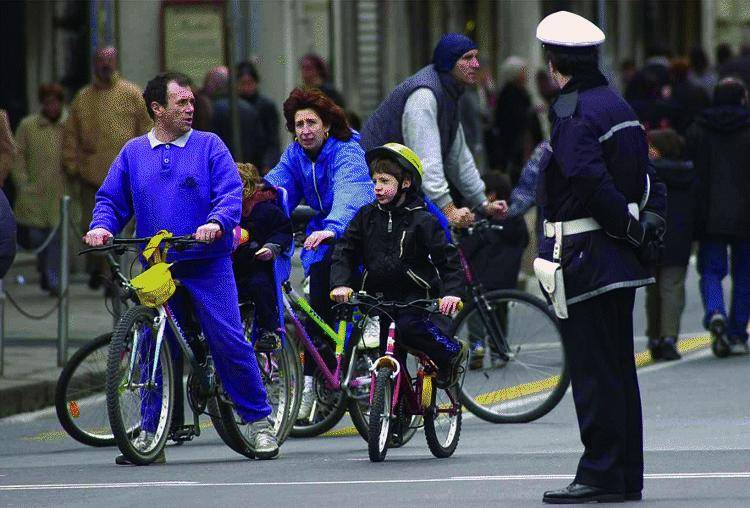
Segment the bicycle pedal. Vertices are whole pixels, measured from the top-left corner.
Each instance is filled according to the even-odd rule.
[[[190,441],[197,435],[195,430],[192,425],[186,425],[173,430],[170,434],[170,440],[179,443]]]

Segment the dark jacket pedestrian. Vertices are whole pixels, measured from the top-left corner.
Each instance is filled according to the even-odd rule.
[[[694,162],[701,192],[698,202],[698,212],[695,231],[700,238],[706,235],[723,235],[733,237],[750,238],[750,170],[747,165],[750,160],[750,112],[747,107],[739,104],[714,106],[700,114],[687,133],[687,143],[689,158]]]
[[[255,107],[242,98],[237,98],[237,108],[239,117],[241,146],[242,150],[241,158],[237,157],[237,152],[234,146],[234,139],[232,133],[232,123],[229,99],[225,94],[214,99],[212,103],[212,130],[223,140],[236,160],[251,163],[258,167],[262,167],[262,163],[267,142],[265,132],[261,125],[260,116]]]
[[[677,343],[679,339],[680,323],[685,303],[685,281],[693,238],[696,182],[695,173],[692,161],[684,160],[685,147],[683,138],[672,129],[649,131],[649,153],[658,176],[667,188],[667,227],[664,239],[664,248],[655,272],[656,283],[646,287],[646,298],[648,347],[654,359],[677,360],[681,357],[677,349]]]
[[[265,142],[260,169],[263,175],[278,163],[280,156],[279,124],[280,120],[278,109],[272,100],[260,93],[258,89],[260,77],[254,64],[249,61],[240,63],[237,67],[237,86],[240,97],[256,108],[265,137]]]
[[[702,113],[688,131],[687,140],[689,155],[695,165],[699,189],[696,231],[699,241],[698,264],[701,291],[705,308],[704,325],[712,333],[714,353],[721,357],[730,352],[741,353],[748,351],[747,323],[750,316],[750,170],[747,165],[750,160],[750,113],[747,108],[748,93],[744,83],[732,77],[722,79],[715,89],[713,106]],[[723,296],[722,281],[730,272],[731,265],[732,295],[729,313],[727,313]]]
[[[467,234],[461,237],[460,241],[462,249],[469,262],[473,274],[486,290],[505,289],[516,289],[523,254],[529,242],[529,234],[523,215],[503,219],[488,218],[492,225],[502,226],[503,230],[486,230],[471,235]],[[511,193],[511,187],[507,176],[497,171],[491,171],[483,177],[487,187],[487,194],[488,200],[502,199],[508,201]]]
[[[14,260],[16,252],[16,241],[17,229],[14,215],[4,192],[0,191],[0,279],[2,279],[7,273]]]

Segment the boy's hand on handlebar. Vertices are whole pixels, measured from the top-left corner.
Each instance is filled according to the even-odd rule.
[[[330,293],[330,297],[334,302],[339,303],[344,303],[350,300],[353,293],[353,289],[345,286],[340,286],[333,289]]]
[[[459,310],[459,306],[461,303],[461,298],[454,296],[445,296],[440,299],[439,309],[442,314],[447,316],[451,315]]]
[[[221,228],[218,223],[209,222],[199,227],[194,234],[195,239],[200,241],[211,242],[221,237]]]
[[[508,203],[504,200],[497,200],[487,204],[484,209],[485,213],[489,216],[493,216],[500,219],[504,218],[508,212]]]
[[[328,239],[335,236],[334,232],[327,230],[319,230],[311,233],[305,240],[303,245],[306,250],[310,250],[315,249],[322,243]]]
[[[94,228],[86,233],[82,240],[87,245],[94,247],[102,246],[113,236],[111,232],[103,228]]]

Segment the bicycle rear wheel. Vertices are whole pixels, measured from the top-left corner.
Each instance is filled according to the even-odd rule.
[[[162,450],[168,437],[172,417],[175,393],[172,362],[167,341],[162,342],[160,353],[155,357],[156,333],[154,326],[155,310],[142,306],[136,306],[129,309],[123,314],[114,331],[108,355],[106,395],[109,420],[116,443],[125,458],[135,465],[145,465],[153,462]],[[156,361],[156,377],[153,385],[149,380]]]
[[[467,360],[460,393],[462,403],[473,413],[484,420],[495,423],[523,423],[538,419],[553,409],[563,397],[569,382],[561,336],[556,318],[542,300],[526,293],[513,290],[498,290],[485,293],[488,308],[485,314],[472,302],[458,315],[454,323],[454,335],[472,344],[473,353]],[[477,355],[479,345],[484,351],[483,356]]]
[[[391,369],[385,367],[378,370],[375,381],[375,388],[369,416],[368,451],[369,457],[372,462],[380,462],[384,460],[386,455],[391,438],[390,426],[391,422],[392,395],[393,395],[392,381],[391,377],[392,373]]]
[[[107,354],[112,337],[112,331],[97,337],[83,346],[67,362],[58,379],[55,392],[55,407],[58,418],[63,428],[72,438],[86,445],[97,447],[114,446],[115,442],[107,417],[106,394]]]

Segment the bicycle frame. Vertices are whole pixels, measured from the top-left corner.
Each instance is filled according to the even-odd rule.
[[[504,362],[509,359],[508,354],[510,347],[495,314],[491,312],[491,308],[484,295],[485,291],[481,284],[475,277],[471,269],[470,264],[459,242],[456,245],[459,256],[460,263],[464,272],[466,284],[469,288],[475,307],[479,311],[480,318],[490,331],[490,340],[500,339],[495,345]]]
[[[369,377],[351,378],[355,364],[352,352],[354,346],[347,347],[348,343],[346,331],[348,320],[340,319],[337,333],[315,312],[305,298],[300,295],[287,280],[282,286],[284,306],[289,315],[307,354],[311,355],[324,377],[328,389],[335,390],[343,390],[347,396],[352,396],[352,390],[368,384],[370,381]],[[292,307],[292,303],[302,310],[335,344],[335,351],[336,367],[332,372],[312,341],[304,326]],[[343,381],[342,376],[343,361],[347,353],[349,353],[349,362]]]
[[[424,354],[415,355],[418,361],[416,382],[412,384],[412,378],[407,369],[395,354],[396,346],[395,335],[396,337],[395,323],[391,322],[389,329],[387,346],[385,355],[378,358],[371,368],[370,401],[371,406],[374,395],[376,371],[381,367],[389,367],[394,371],[392,377],[395,381],[391,403],[391,414],[394,413],[401,397],[406,397],[409,416],[424,416],[426,409],[422,404],[423,380],[426,376],[433,377],[438,367]],[[452,404],[447,407],[435,407],[437,413],[447,413],[453,416],[458,413],[461,407],[457,399],[451,391],[447,391]]]

